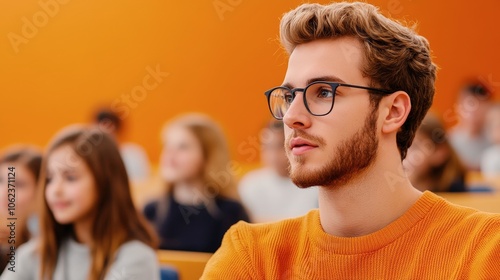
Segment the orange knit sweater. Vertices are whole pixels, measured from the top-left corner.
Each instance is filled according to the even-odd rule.
[[[302,279],[306,280],[327,279],[492,279],[500,279],[500,215],[480,212],[476,210],[452,204],[430,192],[425,192],[419,200],[402,216],[381,230],[365,236],[348,238],[329,235],[321,227],[318,210],[314,210],[302,217],[269,224],[251,224],[240,222],[234,226],[226,233],[222,245],[209,261],[201,279]]]

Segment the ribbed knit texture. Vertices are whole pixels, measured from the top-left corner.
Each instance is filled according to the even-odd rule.
[[[226,234],[221,247],[209,261],[201,279],[305,279],[309,280],[324,279],[489,279],[500,279],[500,214],[483,213],[473,209],[455,205],[430,192],[425,192],[419,200],[402,216],[381,230],[365,236],[348,238],[329,235],[321,227],[318,210],[314,210],[302,217],[269,224],[251,224],[240,222],[232,227]]]

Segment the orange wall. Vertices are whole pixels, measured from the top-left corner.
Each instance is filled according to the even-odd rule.
[[[279,18],[281,14],[302,2],[297,0],[279,1],[218,0],[178,1],[145,0],[137,1],[59,0],[26,0],[22,1],[3,1],[0,5],[0,70],[1,103],[0,118],[0,148],[16,142],[27,142],[43,145],[62,127],[72,123],[89,121],[92,110],[97,106],[114,103],[128,125],[127,140],[142,144],[153,160],[157,160],[160,147],[158,132],[164,121],[181,112],[200,111],[207,113],[221,123],[229,139],[234,157],[241,162],[255,163],[256,149],[251,147],[259,128],[269,117],[263,91],[281,83],[286,65],[286,57],[280,49],[277,40]],[[402,0],[371,0],[392,17],[419,22],[419,31],[429,39],[436,61],[441,68],[438,78],[435,108],[441,112],[453,110],[452,101],[459,83],[464,77],[475,76],[491,81],[500,95],[499,10],[499,2],[495,0],[461,1]],[[121,100],[140,90],[148,70],[157,68],[169,74],[156,84],[147,79],[147,90],[137,99],[128,104]]]

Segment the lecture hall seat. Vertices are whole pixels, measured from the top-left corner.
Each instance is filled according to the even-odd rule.
[[[483,211],[487,212],[496,213],[500,213],[500,192],[481,192],[473,193],[475,192],[455,193],[438,193],[436,194],[455,204],[473,208]]]
[[[157,250],[157,254],[160,264],[169,266],[175,269],[178,273],[179,280],[196,280],[200,278],[203,272],[205,266],[208,261],[212,255],[211,253],[191,252],[184,251],[162,250]]]

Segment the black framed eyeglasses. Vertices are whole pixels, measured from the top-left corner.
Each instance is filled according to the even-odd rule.
[[[315,81],[303,88],[299,88],[289,89],[291,88],[281,86],[273,88],[265,92],[267,99],[269,108],[273,117],[281,121],[291,105],[296,96],[296,92],[303,92],[303,99],[305,107],[311,115],[318,116],[324,116],[329,114],[333,108],[337,88],[342,87],[347,87],[365,89],[375,93],[386,95],[392,94],[394,91],[348,84],[334,82],[320,81]]]

